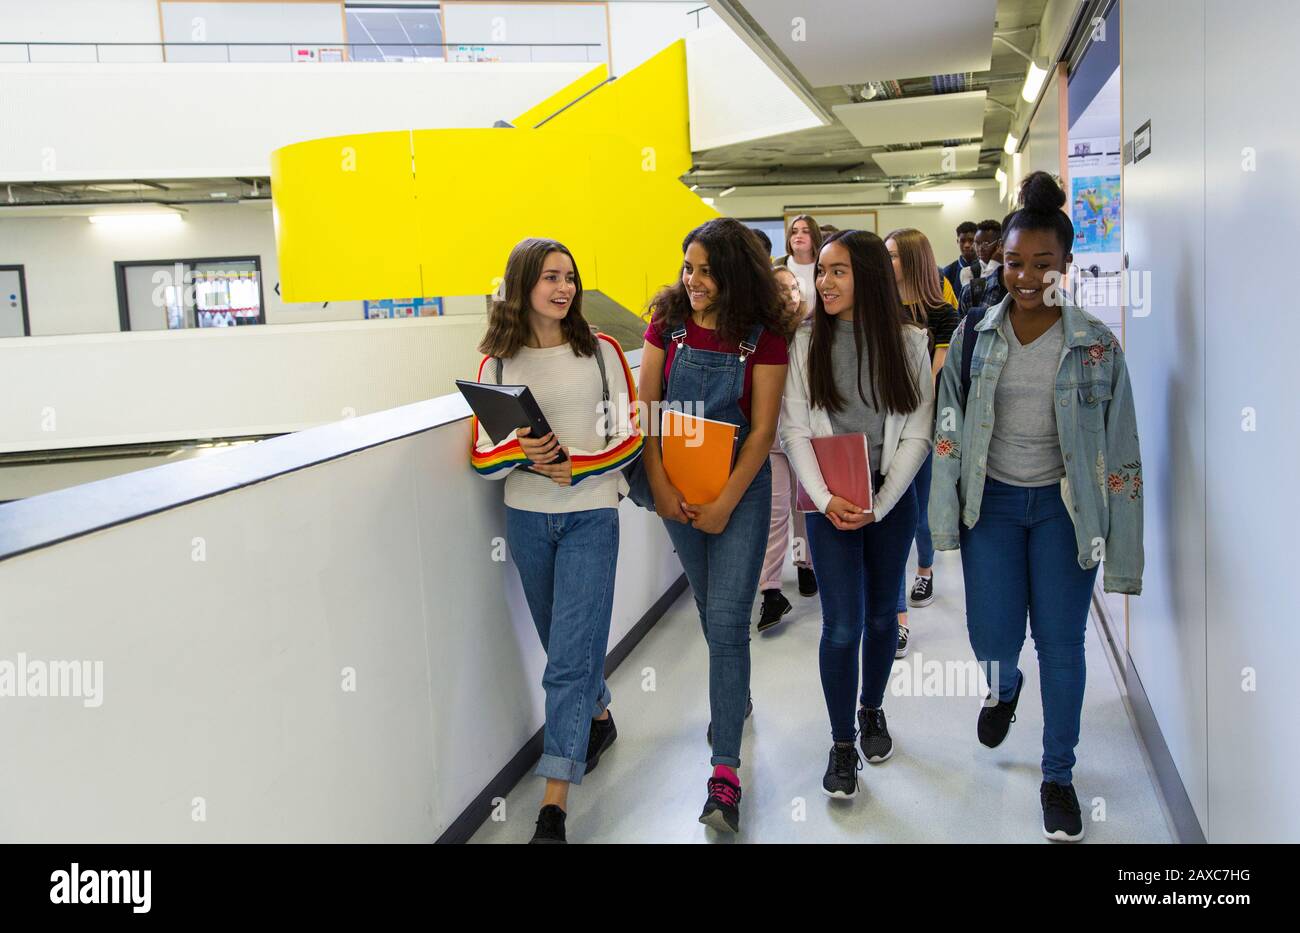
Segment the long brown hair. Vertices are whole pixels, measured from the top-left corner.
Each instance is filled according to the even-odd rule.
[[[721,217],[708,221],[689,232],[682,242],[683,255],[692,242],[699,243],[707,251],[709,270],[719,289],[712,307],[717,313],[717,333],[724,345],[739,346],[757,323],[773,333],[783,334],[784,304],[772,270],[770,257],[763,253],[756,239],[745,225],[731,217]],[[681,327],[691,314],[691,307],[685,286],[679,273],[677,281],[660,289],[651,301],[651,323],[663,338]]]
[[[806,222],[810,229],[814,262],[819,254],[824,241],[822,231],[813,217],[808,214],[800,214],[792,218],[787,229],[785,245],[788,260],[793,260],[793,252],[790,244],[791,232],[795,223],[802,220]]]
[[[564,253],[573,262],[575,293],[567,314],[560,322],[561,332],[577,357],[593,356],[597,350],[597,339],[582,314],[582,285],[576,261],[567,247],[555,240],[543,238],[526,238],[514,246],[509,255],[502,284],[488,314],[487,330],[477,349],[486,355],[503,359],[514,356],[526,343],[531,331],[529,326],[530,296],[543,271],[547,256],[554,252]]]
[[[885,238],[894,242],[898,252],[904,284],[913,297],[912,302],[902,301],[912,323],[924,327],[928,321],[927,310],[940,308],[945,305],[938,268],[931,244],[922,232],[914,228],[900,228],[890,232]],[[900,299],[903,291],[900,287]]]
[[[853,282],[853,335],[858,361],[858,394],[865,404],[869,402],[861,382],[861,363],[865,347],[872,382],[870,404],[878,411],[905,413],[915,410],[920,403],[920,396],[908,358],[904,330],[903,311],[894,278],[892,262],[883,241],[874,233],[849,229],[832,234],[822,246],[838,243],[849,251]],[[818,290],[813,318],[808,367],[809,392],[812,405],[834,412],[841,411],[847,403],[836,387],[832,369],[832,348],[837,331]]]

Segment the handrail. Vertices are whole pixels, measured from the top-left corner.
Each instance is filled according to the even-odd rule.
[[[295,48],[338,49],[372,48],[385,49],[450,49],[529,48],[531,60],[534,48],[584,48],[584,59],[588,59],[586,49],[603,47],[601,42],[532,42],[528,43],[496,41],[480,42],[390,42],[292,41],[250,41],[228,42],[184,41],[152,42],[88,42],[39,40],[35,41],[0,41],[0,50],[9,47],[24,47],[27,61],[11,60],[0,57],[0,64],[33,64],[32,47],[94,47],[96,63],[101,63],[100,48],[159,48],[165,50],[170,47],[198,47],[214,49],[224,48],[227,62],[231,62],[230,53],[231,48],[283,47],[289,50],[289,61],[299,61],[292,56]]]
[[[305,429],[225,451],[218,456],[178,461],[0,504],[0,561],[317,465],[413,435],[467,420],[472,412],[459,393],[455,392],[426,400]],[[630,370],[639,372],[641,349],[626,353]]]

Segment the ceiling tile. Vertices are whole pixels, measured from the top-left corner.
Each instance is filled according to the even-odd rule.
[[[863,146],[873,146],[982,137],[986,91],[975,91],[839,105],[832,108],[835,115]]]

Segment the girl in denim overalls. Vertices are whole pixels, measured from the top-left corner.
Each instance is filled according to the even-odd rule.
[[[659,434],[659,412],[664,406],[739,426],[739,448],[732,474],[721,495],[711,503],[691,503],[668,481],[657,444],[645,444],[644,464],[651,492],[694,592],[710,657],[709,687],[713,776],[708,780],[708,798],[699,821],[720,830],[739,830],[741,732],[749,707],[749,619],[766,546],[771,506],[771,469],[767,458],[775,435],[787,358],[786,342],[781,333],[782,303],[769,261],[743,223],[720,217],[692,230],[683,241],[684,260],[680,282],[663,289],[652,301],[652,321],[646,332],[641,371],[640,397],[650,406],[648,430]]]

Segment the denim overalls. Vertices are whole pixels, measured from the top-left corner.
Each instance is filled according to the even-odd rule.
[[[742,731],[749,692],[750,670],[749,640],[750,618],[766,547],[771,509],[771,468],[767,457],[732,513],[722,534],[707,534],[678,521],[663,520],[694,593],[709,652],[709,695],[713,729],[713,753],[710,764],[738,768]],[[743,391],[746,361],[755,351],[763,328],[756,326],[738,352],[728,353],[696,349],[686,345],[684,326],[670,337],[677,344],[662,403],[707,418],[739,425],[739,446],[749,437],[750,424],[737,403]]]

